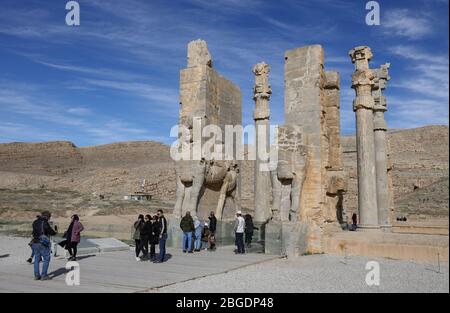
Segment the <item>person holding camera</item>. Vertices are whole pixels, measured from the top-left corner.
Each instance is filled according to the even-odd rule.
[[[51,243],[50,236],[56,235],[57,231],[55,226],[55,230],[50,226],[49,221],[51,217],[51,213],[48,211],[43,211],[32,224],[32,235],[33,237],[31,246],[33,251],[34,257],[34,274],[35,280],[49,280],[48,271],[49,266],[51,257]],[[40,272],[40,268],[41,256],[43,260],[42,272]]]

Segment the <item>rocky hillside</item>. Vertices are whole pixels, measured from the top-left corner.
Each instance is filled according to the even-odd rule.
[[[29,143],[16,143],[0,144],[0,170],[16,173],[23,173],[41,175],[64,175],[71,171],[82,168],[82,153],[72,142],[59,142]]]
[[[394,130],[388,132],[388,139],[390,143],[391,154],[391,161],[393,165],[393,174],[394,194],[396,202],[413,192],[417,192],[421,189],[444,179],[448,180],[449,160],[449,128],[446,126],[430,126],[421,128],[402,130]],[[344,205],[348,210],[352,211],[356,209],[357,201],[357,185],[356,154],[356,140],[354,136],[344,136],[342,139],[342,146],[344,158],[344,164],[349,174],[349,190],[346,196]],[[411,210],[420,210],[424,206],[410,202]],[[448,202],[438,204],[443,206],[442,209],[448,213]],[[448,198],[448,189],[440,195],[435,195]],[[431,208],[436,206],[430,202]]]
[[[0,190],[0,210],[3,194],[8,194],[8,207],[12,208],[25,206],[24,201],[11,201],[11,191],[38,190],[71,190],[84,199],[86,195],[94,198],[102,194],[110,201],[122,199],[124,195],[137,191],[143,180],[146,180],[145,190],[153,194],[155,198],[169,203],[175,201],[175,168],[169,154],[169,147],[160,143],[145,141],[116,143],[100,146],[79,148],[69,142],[25,143],[0,144]],[[414,129],[390,131],[388,137],[390,141],[394,183],[395,197],[402,210],[422,210],[428,214],[436,213],[437,215],[448,214],[448,202],[438,200],[448,198],[448,189],[433,186],[441,186],[443,180],[448,184],[449,140],[448,126],[430,126]],[[344,163],[350,177],[349,188],[344,204],[347,210],[356,210],[356,144],[354,136],[343,136],[342,140]],[[253,207],[253,164],[245,160],[242,164],[242,198],[244,207]],[[411,196],[418,191],[422,195],[432,192],[437,194],[426,201],[420,196]],[[88,203],[83,202],[86,207]]]
[[[427,216],[432,216],[438,218],[448,218],[449,190],[449,177],[446,177],[438,181],[422,188],[419,188],[397,199],[396,204],[396,211],[399,216],[407,216],[411,218],[420,219]]]
[[[144,179],[147,179],[146,190],[164,198],[172,198],[174,187],[174,167],[169,155],[169,148],[161,143],[143,141],[141,142],[133,142],[117,143],[99,146],[78,148],[69,142],[27,143],[0,144],[0,188],[9,189],[67,189],[84,193],[91,193],[122,197],[124,195],[136,191]]]

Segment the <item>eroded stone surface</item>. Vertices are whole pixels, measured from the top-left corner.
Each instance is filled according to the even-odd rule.
[[[237,86],[217,73],[212,67],[211,56],[204,41],[196,40],[188,44],[188,67],[180,71],[180,127],[183,131],[179,138],[180,144],[185,148],[190,148],[190,159],[177,163],[177,182],[176,203],[174,209],[174,216],[179,217],[187,211],[202,218],[206,218],[210,211],[215,211],[219,218],[232,218],[236,210],[240,208],[240,185],[239,164],[233,160],[221,160],[213,155],[220,152],[213,149],[195,154],[195,147],[202,147],[210,138],[201,138],[202,129],[210,125],[218,125],[224,137],[225,125],[242,125],[241,91]],[[222,154],[222,159],[226,158]],[[224,140],[223,136],[220,140]]]
[[[373,116],[374,100],[371,94],[375,76],[373,71],[369,67],[369,62],[373,55],[370,48],[366,46],[360,46],[350,50],[349,55],[356,67],[352,77],[352,88],[355,89],[356,95],[353,104],[353,108],[356,114],[357,136],[357,158],[358,180],[358,196],[359,222],[362,227],[377,227],[379,222],[378,217],[376,190],[376,171],[375,166],[374,135]]]
[[[255,107],[254,114],[256,137],[256,158],[254,170],[254,184],[254,204],[255,206],[254,221],[264,223],[271,217],[270,206],[270,192],[271,188],[270,173],[268,167],[270,144],[270,113],[269,102],[272,91],[268,79],[270,68],[268,64],[262,62],[255,65],[252,70],[255,75],[254,94]]]

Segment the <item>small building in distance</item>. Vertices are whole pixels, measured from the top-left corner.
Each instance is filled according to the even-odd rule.
[[[148,201],[152,200],[152,195],[148,193],[139,192],[135,192],[134,194],[124,196],[124,200],[144,201]]]

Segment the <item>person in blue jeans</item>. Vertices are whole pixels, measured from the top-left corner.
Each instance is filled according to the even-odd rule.
[[[56,231],[51,228],[49,221],[51,217],[51,213],[48,211],[44,211],[32,224],[33,233],[33,237],[31,246],[33,251],[34,257],[34,274],[35,280],[46,280],[50,279],[48,275],[48,270],[50,262],[51,256],[51,247],[50,236],[56,235]],[[42,272],[40,272],[40,268],[41,256],[43,260]]]
[[[160,233],[159,238],[159,258],[158,263],[162,263],[165,261],[166,251],[167,231],[167,221],[161,209],[160,208],[157,212],[158,221],[160,226],[159,229]]]
[[[194,219],[195,236],[194,249],[197,252],[201,251],[201,245],[202,232],[203,228],[197,216],[195,216]]]
[[[51,250],[50,246],[45,246],[40,243],[34,243],[33,242],[32,247],[34,254],[34,272],[35,280],[45,280],[49,279],[48,276],[48,270],[50,262],[51,256]],[[40,266],[41,256],[43,261],[42,272],[40,272]]]
[[[189,252],[187,253],[192,253],[192,239],[193,233],[195,230],[193,218],[191,216],[189,211],[187,211],[185,215],[181,220],[180,225],[180,227],[183,232],[183,240],[182,244],[183,250],[184,253]]]

